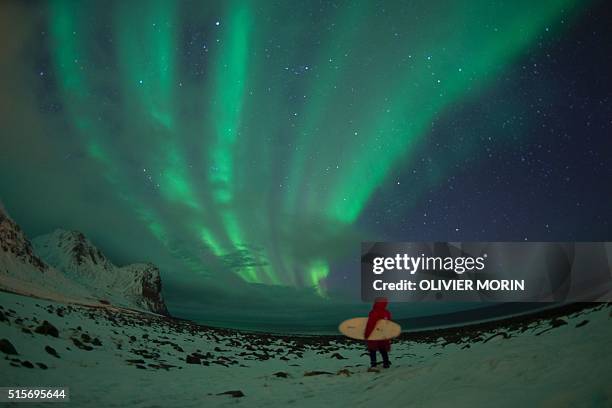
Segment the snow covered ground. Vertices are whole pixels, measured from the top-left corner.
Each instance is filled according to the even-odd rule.
[[[164,407],[279,406],[313,407],[346,406],[382,407],[408,406],[421,407],[530,406],[553,407],[612,407],[612,308],[607,304],[553,319],[544,319],[513,328],[503,327],[454,338],[408,334],[393,344],[391,369],[368,373],[368,362],[362,343],[338,337],[289,337],[262,335],[199,327],[188,322],[108,307],[89,307],[64,304],[0,291],[0,339],[8,340],[19,354],[1,354],[0,386],[68,386],[72,400],[64,405],[75,407]],[[239,390],[238,396],[221,393]],[[2,341],[2,351],[8,351],[6,342]]]

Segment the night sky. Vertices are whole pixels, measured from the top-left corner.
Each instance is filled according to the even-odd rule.
[[[331,322],[369,306],[359,304],[359,254],[361,241],[580,240],[612,240],[612,160],[612,10],[602,1],[477,1],[435,2],[422,0],[306,2],[273,1],[165,2],[161,1],[37,2],[4,1],[0,6],[0,118],[2,130],[0,157],[0,198],[11,215],[31,237],[59,228],[80,230],[117,264],[147,260],[160,266],[170,312],[176,315],[236,327],[255,317],[261,322]],[[394,305],[400,317],[458,309],[459,305]]]

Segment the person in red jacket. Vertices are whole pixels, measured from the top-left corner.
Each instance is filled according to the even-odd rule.
[[[391,313],[386,308],[388,301],[386,298],[377,298],[372,309],[369,313],[368,322],[367,322],[364,335],[366,339],[370,336],[375,327],[377,322],[382,319],[391,320]],[[371,363],[371,367],[376,367],[377,363],[376,358],[377,351],[379,351],[383,359],[383,368],[389,368],[390,364],[388,353],[390,350],[390,340],[367,340],[367,347],[369,352]]]

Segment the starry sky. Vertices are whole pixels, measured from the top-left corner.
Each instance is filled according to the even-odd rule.
[[[5,207],[31,237],[60,227],[82,231],[117,264],[148,260],[160,266],[168,305],[172,314],[215,324],[240,326],[252,321],[290,324],[297,319],[317,324],[368,309],[359,300],[359,254],[361,241],[611,240],[612,118],[612,58],[611,11],[603,1],[548,0],[534,1],[264,1],[175,2],[154,0],[122,2],[3,2],[0,8],[0,119],[3,127],[0,159],[0,197]],[[412,316],[458,310],[466,305],[396,305],[399,315]]]

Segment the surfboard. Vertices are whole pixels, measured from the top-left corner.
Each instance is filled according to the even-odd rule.
[[[364,334],[368,319],[367,317],[358,317],[343,321],[338,328],[341,333],[351,338],[365,341]],[[401,332],[401,328],[399,324],[389,320],[379,320],[368,340],[387,340],[399,336]]]

